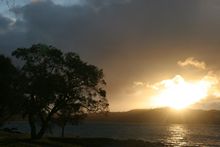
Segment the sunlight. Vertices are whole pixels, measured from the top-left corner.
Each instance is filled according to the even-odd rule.
[[[187,131],[188,131],[186,126],[181,124],[173,124],[168,127],[168,131],[170,132],[169,136],[166,136],[166,142],[170,144],[174,142],[179,142],[179,145],[182,146],[186,146],[187,144],[186,138],[187,136]]]
[[[160,83],[164,86],[158,88],[158,95],[157,95],[153,97],[154,105],[156,105],[158,107],[168,107],[166,106],[176,109],[182,109],[187,107],[197,102],[206,97],[207,97],[209,89],[210,89],[212,84],[210,81],[206,80],[202,80],[194,82],[188,82],[184,80],[184,78],[178,75],[173,78],[174,79],[169,80],[165,80]]]

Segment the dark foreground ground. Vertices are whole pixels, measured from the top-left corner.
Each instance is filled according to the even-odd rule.
[[[52,147],[163,147],[164,145],[160,143],[152,143],[139,140],[120,140],[105,138],[70,138],[48,137],[44,137],[43,139],[35,141],[28,139],[30,138],[28,134],[8,133],[9,132],[0,131],[0,146],[3,147]]]

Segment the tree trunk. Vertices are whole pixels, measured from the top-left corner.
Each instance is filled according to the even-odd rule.
[[[46,131],[48,127],[48,123],[46,121],[44,124],[43,123],[39,132],[36,137],[38,139],[42,138]]]
[[[31,131],[31,139],[36,139],[37,135],[36,134],[36,128],[35,124],[34,117],[31,113],[30,115],[29,113],[28,118]]]
[[[62,128],[62,132],[61,137],[64,137],[64,133],[65,125],[63,125]]]
[[[45,133],[47,129],[48,123],[46,122],[43,123],[39,132],[37,133],[36,127],[35,123],[34,116],[30,114],[28,117],[30,127],[31,131],[31,139],[38,139],[42,138],[42,137]]]
[[[45,120],[42,116],[41,119],[41,123],[42,123],[40,131],[37,133],[36,130],[35,121],[33,115],[30,115],[29,113],[29,122],[31,129],[31,138],[34,139],[41,139],[45,133],[48,128],[48,124],[51,119],[52,116],[57,110],[55,106],[48,115],[46,119]]]

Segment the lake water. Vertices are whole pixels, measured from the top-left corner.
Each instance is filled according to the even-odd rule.
[[[91,122],[87,122],[77,126],[73,126],[69,125],[65,127],[65,135],[68,136],[92,137],[103,137],[121,139],[139,139],[147,141],[156,142],[161,142],[167,145],[176,146],[216,146],[220,146],[220,125],[213,125],[191,124],[190,125],[184,124],[150,124],[126,123],[128,124],[122,123],[109,123]],[[19,131],[25,132],[29,132],[29,125],[25,122],[12,122],[5,125],[4,127],[15,127],[19,129]],[[54,126],[53,129],[53,136],[59,136],[61,133],[61,128]]]

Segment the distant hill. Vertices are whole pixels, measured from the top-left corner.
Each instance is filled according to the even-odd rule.
[[[196,110],[192,109],[180,110],[175,110],[168,108],[159,108],[157,109],[137,109],[125,112],[110,112],[106,115],[100,114],[93,114],[89,116],[88,116],[87,120],[92,121],[112,122],[116,122],[141,123],[203,123],[220,124],[220,111],[218,110]]]

